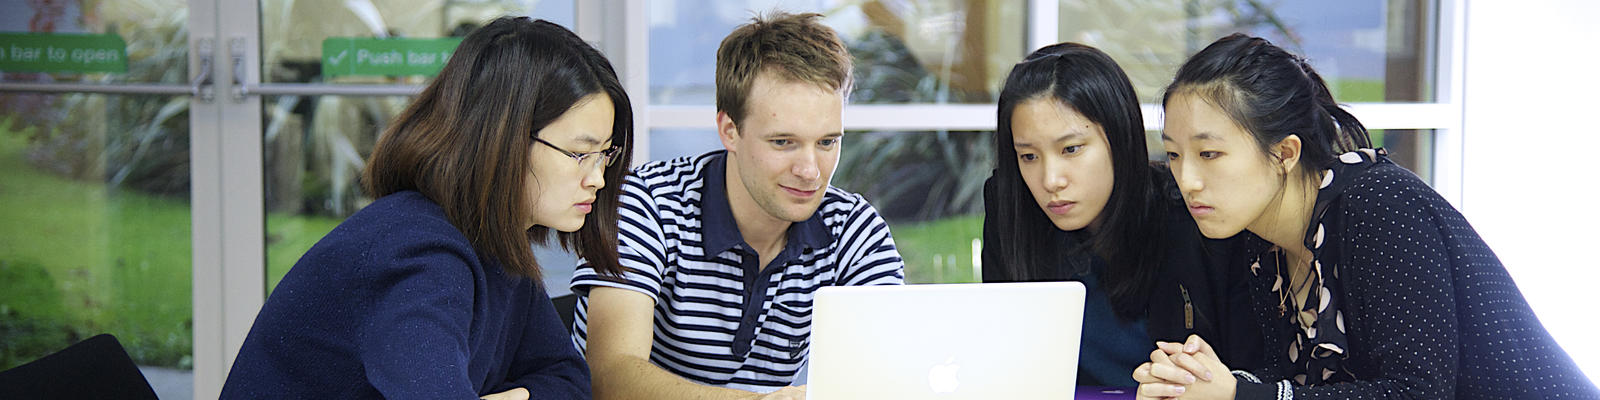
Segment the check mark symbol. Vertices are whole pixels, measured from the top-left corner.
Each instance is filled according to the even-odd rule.
[[[336,66],[340,64],[344,58],[348,55],[349,50],[343,50],[337,55],[333,57],[329,58],[329,63]]]

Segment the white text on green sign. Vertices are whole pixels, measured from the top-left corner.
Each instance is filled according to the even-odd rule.
[[[0,71],[13,72],[100,72],[127,73],[126,44],[120,36],[111,34],[4,33],[0,33]]]
[[[460,42],[461,38],[417,39],[390,39],[336,37],[325,39],[322,44],[322,72],[325,77],[344,76],[407,76],[418,75],[431,76],[437,74],[442,68]]]

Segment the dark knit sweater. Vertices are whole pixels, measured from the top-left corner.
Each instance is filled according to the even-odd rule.
[[[401,192],[382,197],[338,226],[305,254],[273,291],[254,323],[227,378],[221,398],[375,398],[470,399],[519,387],[528,389],[536,399],[590,398],[590,381],[587,366],[573,346],[544,289],[527,277],[507,273],[498,262],[475,251],[463,234],[446,219],[440,206],[416,192]]]
[[[1425,399],[1599,399],[1595,387],[1544,329],[1504,267],[1462,215],[1420,179],[1372,149],[1344,154],[1339,162],[1328,167],[1304,241],[1316,260],[1303,311],[1312,325],[1295,322],[1296,308],[1283,299],[1292,295],[1273,288],[1293,288],[1271,244],[1247,232],[1232,264],[1251,281],[1254,314],[1264,335],[1266,367],[1251,370],[1255,375],[1239,382],[1237,399],[1369,399],[1392,398]],[[1263,383],[1245,382],[1256,377]]]

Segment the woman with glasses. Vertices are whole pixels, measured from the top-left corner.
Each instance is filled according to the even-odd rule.
[[[590,398],[588,367],[572,344],[540,281],[541,267],[529,248],[556,229],[561,243],[601,270],[620,271],[616,250],[617,186],[626,172],[632,123],[630,105],[608,60],[573,33],[555,24],[523,18],[501,18],[467,36],[442,71],[377,141],[362,183],[375,201],[334,229],[301,258],[270,295],[245,341],[223,389],[222,398],[530,398]]]

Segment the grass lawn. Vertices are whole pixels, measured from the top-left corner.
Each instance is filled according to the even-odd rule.
[[[69,180],[38,170],[24,161],[25,137],[19,133],[0,130],[0,222],[0,301],[0,369],[9,368],[55,351],[95,334],[110,333],[116,336],[140,364],[185,368],[192,367],[191,250],[189,206],[185,200],[109,189],[102,183]]]
[[[1383,81],[1376,80],[1344,79],[1331,81],[1329,89],[1338,103],[1362,103],[1381,102],[1385,101],[1385,85]]]
[[[949,283],[981,281],[981,276],[974,275],[972,241],[981,237],[983,219],[981,215],[953,217],[926,222],[891,224],[890,228],[898,249],[905,261],[907,283]]]
[[[0,288],[0,370],[33,360],[98,333],[113,333],[139,364],[184,368],[192,368],[192,288],[191,213],[187,199],[153,196],[133,191],[110,190],[102,183],[70,180],[39,170],[24,159],[27,142],[23,133],[0,131]],[[273,287],[300,256],[341,221],[326,217],[272,214],[268,216],[268,288]]]

